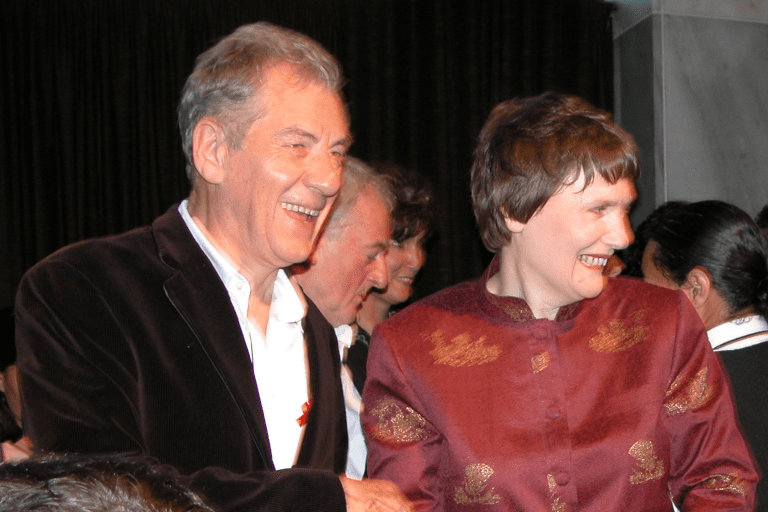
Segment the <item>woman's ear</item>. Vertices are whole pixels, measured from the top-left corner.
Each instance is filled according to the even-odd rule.
[[[215,118],[207,117],[199,121],[194,128],[192,136],[192,155],[195,168],[200,176],[207,182],[213,184],[219,184],[223,182],[226,176],[226,171],[224,167],[224,160],[228,146],[223,128]]]
[[[689,273],[685,281],[680,287],[688,297],[695,309],[699,310],[704,306],[712,291],[712,280],[708,271],[704,267],[696,266]]]
[[[507,228],[512,233],[518,233],[522,232],[526,224],[514,219],[508,215],[504,212],[502,212],[503,216],[504,216],[505,224]]]

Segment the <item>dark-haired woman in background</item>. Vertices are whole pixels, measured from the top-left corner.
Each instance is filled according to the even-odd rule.
[[[412,170],[393,165],[376,166],[376,171],[384,174],[392,181],[396,196],[396,205],[392,220],[392,241],[386,257],[389,279],[386,290],[375,290],[367,296],[357,316],[358,332],[368,340],[374,327],[390,315],[393,307],[407,301],[413,293],[413,281],[425,262],[426,253],[424,246],[433,230],[433,195],[431,185],[423,176]]]
[[[768,468],[768,410],[765,406],[765,396],[768,389],[768,278],[768,242],[757,225],[746,212],[725,202],[712,200],[693,203],[676,208],[657,220],[643,254],[642,269],[646,281],[668,288],[682,289],[704,322],[710,343],[723,359],[732,381],[740,422],[763,472]],[[768,510],[768,483],[764,478],[758,485],[758,510]]]

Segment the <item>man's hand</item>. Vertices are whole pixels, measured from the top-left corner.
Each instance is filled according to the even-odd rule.
[[[361,481],[350,479],[342,475],[340,479],[345,495],[347,512],[383,511],[404,512],[413,512],[414,508],[394,483],[385,480],[371,479],[365,479]]]

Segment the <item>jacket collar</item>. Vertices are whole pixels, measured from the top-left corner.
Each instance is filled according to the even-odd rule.
[[[187,324],[236,403],[266,466],[272,468],[272,464],[265,422],[249,356],[238,321],[227,292],[213,266],[192,236],[179,213],[177,203],[152,223],[152,230],[160,260],[174,272],[163,285],[166,295]]]

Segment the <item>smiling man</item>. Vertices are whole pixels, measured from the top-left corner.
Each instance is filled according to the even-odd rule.
[[[300,34],[264,22],[241,27],[200,56],[181,94],[179,121],[192,189],[189,197],[147,226],[119,236],[76,244],[51,255],[27,273],[17,295],[18,348],[25,408],[24,424],[37,448],[46,451],[89,453],[121,452],[153,458],[211,501],[222,512],[246,511],[383,510],[410,510],[392,483],[368,480],[360,483],[343,477],[347,446],[338,347],[332,328],[282,269],[308,258],[339,190],[346,152],[351,142],[347,112],[341,96],[342,76],[337,61],[316,42]]]
[[[757,473],[736,421],[729,386],[697,315],[684,296],[633,279],[604,277],[603,269],[610,256],[633,241],[628,218],[639,170],[638,150],[631,136],[612,121],[610,115],[575,97],[551,93],[511,100],[497,106],[481,130],[471,176],[473,206],[484,244],[497,255],[479,281],[460,284],[424,299],[379,324],[372,338],[364,395],[363,425],[369,442],[369,475],[394,480],[419,510],[671,511],[670,495],[681,510],[752,510]]]

